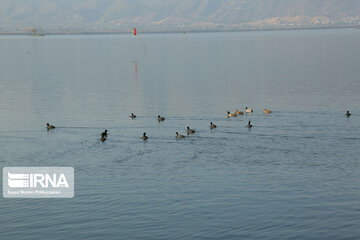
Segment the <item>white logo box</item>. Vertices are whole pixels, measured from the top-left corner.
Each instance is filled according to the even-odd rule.
[[[74,198],[74,167],[3,167],[3,197],[6,198]]]

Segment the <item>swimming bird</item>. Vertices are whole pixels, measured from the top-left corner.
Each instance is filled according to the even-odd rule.
[[[251,121],[249,121],[247,126],[248,128],[252,128]]]
[[[231,114],[229,110],[227,113],[228,118],[231,117],[236,117],[236,114],[232,113]]]
[[[148,137],[147,137],[145,132],[144,131],[142,138],[144,141],[148,139]]]
[[[246,108],[245,112],[248,113],[252,113],[254,111],[250,108],[246,107]]]
[[[102,139],[103,137],[106,138],[107,136],[107,130],[105,130],[105,131],[101,133]]]
[[[214,123],[213,125],[213,122],[210,122],[210,129],[213,129],[217,127]]]
[[[272,111],[268,109],[264,109],[264,114],[268,114],[272,113]]]
[[[100,139],[101,142],[104,142],[106,139],[105,135],[104,137],[103,135]]]
[[[346,116],[349,117],[351,116],[350,112],[348,111],[347,110]]]
[[[136,114],[135,116],[133,112],[130,117],[133,119],[136,118]]]
[[[181,134],[180,135],[177,131],[176,134],[176,138],[185,138],[185,136]]]
[[[239,111],[237,108],[235,111],[236,116],[237,115],[243,115],[244,113],[245,112]]]
[[[187,125],[187,134],[189,135],[190,134],[194,134],[196,131],[194,129],[190,129],[189,125],[188,127]]]
[[[55,127],[56,126],[50,125],[48,122],[47,125],[47,130],[54,129]]]
[[[159,122],[166,120],[165,119],[165,118],[160,116],[159,114],[158,117],[159,118],[157,118]]]

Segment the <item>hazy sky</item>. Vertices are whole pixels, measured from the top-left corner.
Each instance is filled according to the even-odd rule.
[[[0,0],[0,29],[21,29],[33,27],[56,30],[57,29],[126,29],[133,25],[138,25],[150,28],[175,28],[181,26],[192,28],[237,28],[243,26],[256,27],[298,24],[337,24],[359,24],[360,0],[348,0],[344,1],[334,0],[244,0],[240,1],[236,0],[133,0],[34,0]]]

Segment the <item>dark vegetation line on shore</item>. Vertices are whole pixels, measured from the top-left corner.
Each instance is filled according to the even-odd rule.
[[[156,31],[149,31],[147,30],[139,32],[142,34],[167,33],[208,33],[215,32],[213,33],[220,32],[240,32],[263,31],[277,31],[300,30],[305,30],[328,29],[334,29],[351,28],[360,29],[360,25],[350,25],[348,26],[332,26],[310,27],[295,27],[290,28],[282,27],[267,28],[255,29],[245,29],[213,30],[188,30],[180,31],[182,30]],[[108,34],[131,34],[132,30],[130,31],[73,31],[65,32],[67,31],[61,32],[45,32],[40,32],[47,35],[75,35]],[[0,32],[0,35],[33,35],[29,32]]]

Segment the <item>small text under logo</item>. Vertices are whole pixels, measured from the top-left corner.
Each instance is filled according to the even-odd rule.
[[[8,198],[72,198],[74,195],[74,169],[71,167],[3,167],[3,197]]]

